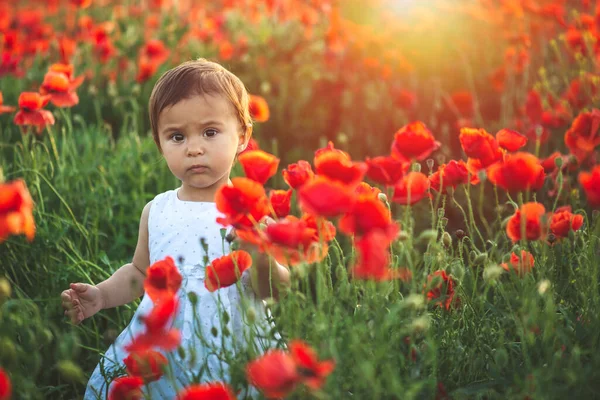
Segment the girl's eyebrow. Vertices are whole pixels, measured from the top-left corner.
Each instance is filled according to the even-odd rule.
[[[200,126],[217,125],[221,125],[221,122],[216,120],[209,120],[200,123]]]

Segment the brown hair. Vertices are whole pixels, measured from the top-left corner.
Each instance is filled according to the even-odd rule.
[[[237,112],[238,119],[244,132],[245,139],[248,140],[252,133],[252,121],[249,110],[249,95],[242,81],[236,76],[218,63],[209,61],[203,58],[185,62],[167,71],[159,78],[154,87],[149,100],[149,115],[153,138],[157,146],[161,150],[158,132],[158,121],[160,114],[164,109],[173,105],[180,101],[196,95],[211,94],[220,94],[226,96]]]

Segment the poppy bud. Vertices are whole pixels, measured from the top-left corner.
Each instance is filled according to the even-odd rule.
[[[452,239],[451,235],[447,232],[444,232],[442,236],[442,241],[443,243],[446,247],[450,247],[452,244]]]

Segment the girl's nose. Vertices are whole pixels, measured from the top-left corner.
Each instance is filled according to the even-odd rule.
[[[188,156],[192,156],[203,155],[205,151],[202,143],[201,140],[197,139],[190,139],[188,143],[187,152]]]

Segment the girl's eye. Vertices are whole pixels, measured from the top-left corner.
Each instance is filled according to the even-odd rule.
[[[171,139],[176,142],[180,142],[183,141],[184,138],[182,134],[180,133],[175,133],[171,135]]]
[[[212,137],[216,136],[218,132],[214,129],[209,129],[204,132],[207,137]]]

